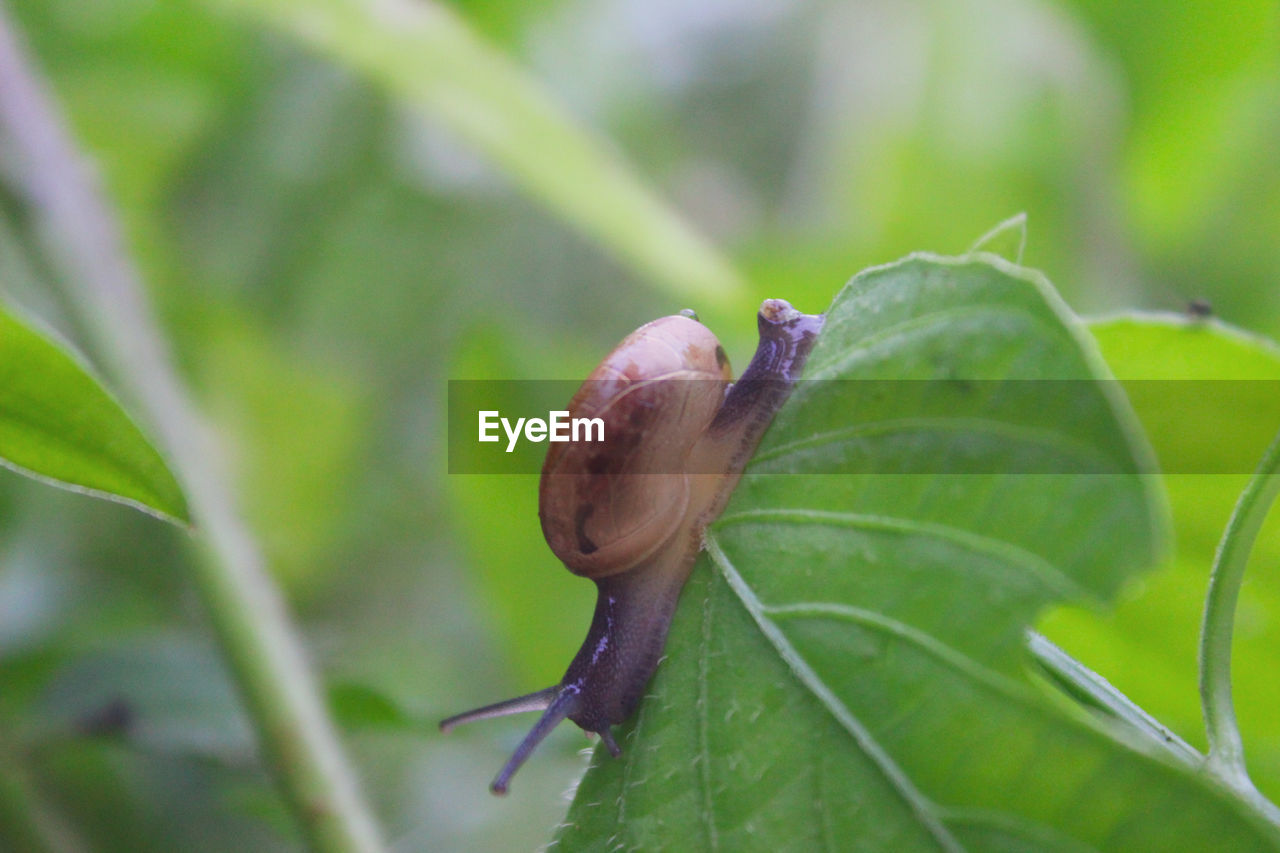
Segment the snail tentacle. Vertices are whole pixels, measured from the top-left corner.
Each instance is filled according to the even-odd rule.
[[[495,794],[501,795],[507,792],[510,780],[514,774],[546,736],[563,720],[575,713],[581,704],[581,697],[575,688],[558,686],[549,689],[557,693],[537,722],[520,743],[512,755],[491,783],[490,790]]]
[[[527,712],[546,710],[560,692],[560,685],[554,685],[548,688],[532,693],[484,706],[452,716],[440,722],[439,727],[442,732],[446,733],[461,724]]]

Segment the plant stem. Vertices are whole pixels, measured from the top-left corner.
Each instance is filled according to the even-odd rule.
[[[1081,703],[1125,724],[1188,766],[1199,768],[1205,757],[1136,704],[1102,677],[1075,659],[1038,632],[1030,631],[1028,635],[1029,649],[1046,674],[1061,689]]]
[[[1242,742],[1234,710],[1231,688],[1231,660],[1234,619],[1240,589],[1251,551],[1270,507],[1280,490],[1280,438],[1279,434],[1267,450],[1254,476],[1241,494],[1219,545],[1206,599],[1200,646],[1200,689],[1209,745],[1207,771],[1233,789],[1268,809],[1274,820],[1280,812],[1256,790],[1247,773]]]
[[[220,644],[249,710],[271,769],[307,840],[316,849],[328,851],[374,851],[382,848],[377,829],[344,757],[303,650],[253,537],[234,509],[230,490],[221,477],[214,440],[178,379],[143,292],[140,276],[125,252],[122,238],[87,164],[74,147],[42,82],[28,65],[5,11],[0,5],[0,122],[6,127],[13,152],[21,161],[25,190],[57,246],[71,300],[117,380],[151,424],[189,498],[196,555],[191,566]]]

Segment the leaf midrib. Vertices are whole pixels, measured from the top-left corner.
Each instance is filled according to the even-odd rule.
[[[708,532],[705,538],[705,547],[712,561],[765,637],[801,683],[826,709],[837,722],[850,734],[866,756],[875,764],[891,787],[904,801],[941,849],[953,853],[963,853],[964,849],[940,821],[936,806],[915,787],[902,769],[898,766],[870,732],[824,683],[780,630],[768,617],[764,606],[724,553],[714,533]],[[709,755],[703,755],[703,761],[709,760]]]

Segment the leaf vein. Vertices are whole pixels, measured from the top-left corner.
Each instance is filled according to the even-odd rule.
[[[1019,685],[965,653],[931,635],[892,617],[855,606],[823,602],[800,602],[786,605],[763,605],[763,611],[767,616],[787,618],[833,618],[851,622],[911,643],[962,674],[1011,698],[1026,700],[1025,692]]]
[[[998,437],[1028,445],[1041,447],[1059,452],[1063,456],[1086,460],[1096,466],[1100,472],[1115,472],[1117,462],[1094,446],[1055,430],[1016,424],[983,417],[909,417],[868,421],[840,429],[812,435],[789,443],[772,447],[753,456],[753,464],[785,457],[798,450],[846,440],[862,436],[880,436],[917,431],[928,431],[958,434],[966,431]]]
[[[723,515],[715,524],[720,527],[757,521],[782,521],[887,531],[929,537],[951,543],[972,551],[995,557],[1005,562],[1023,569],[1039,579],[1047,589],[1067,598],[1079,601],[1094,601],[1096,596],[1042,557],[1014,543],[949,525],[916,519],[871,514],[803,509],[760,509],[740,511]]]
[[[765,612],[764,606],[724,553],[713,533],[706,535],[706,547],[712,561],[764,635],[797,678],[832,716],[853,738],[859,747],[880,771],[890,786],[905,802],[941,849],[958,853],[964,849],[938,818],[935,805],[911,783],[906,774],[844,703],[828,687]]]

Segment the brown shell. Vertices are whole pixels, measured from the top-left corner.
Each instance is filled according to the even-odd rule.
[[[731,372],[723,350],[714,334],[699,322],[678,314],[649,322],[625,338],[590,375],[569,403],[570,418],[598,417],[604,420],[604,441],[552,443],[542,470],[539,513],[547,543],[572,572],[589,577],[602,577],[629,569],[653,553],[674,532],[685,512],[688,500],[685,464],[690,448],[711,422],[722,403]]]

